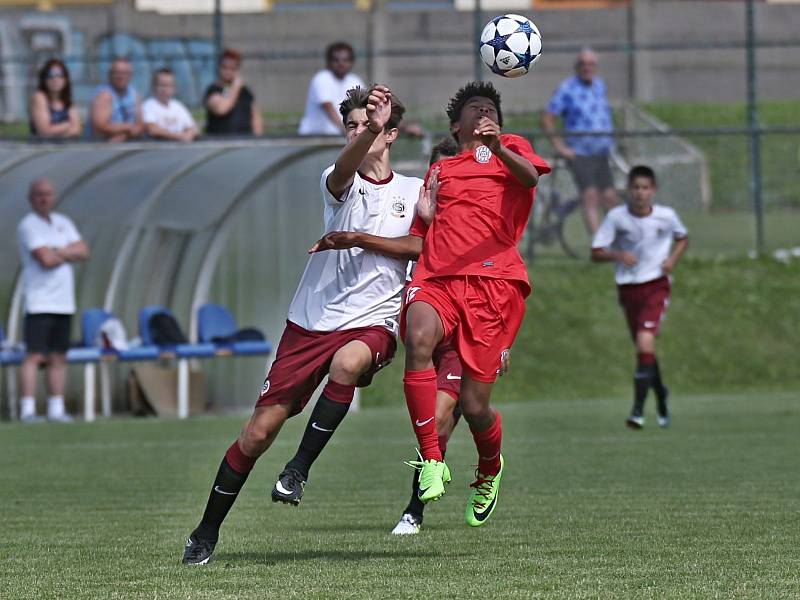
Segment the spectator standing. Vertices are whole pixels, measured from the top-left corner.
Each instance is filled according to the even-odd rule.
[[[61,60],[54,58],[45,62],[38,74],[38,85],[31,97],[29,108],[31,134],[41,137],[58,138],[78,137],[81,133],[81,122],[76,108],[72,102],[71,82],[68,70]]]
[[[189,142],[193,141],[198,136],[198,129],[194,120],[184,104],[174,98],[176,89],[174,73],[168,68],[161,68],[154,73],[152,83],[152,97],[146,99],[142,105],[142,117],[147,135],[153,138]]]
[[[592,234],[599,228],[601,219],[598,208],[601,204],[608,210],[617,205],[618,200],[609,163],[609,154],[613,146],[613,138],[609,135],[573,135],[563,139],[556,134],[556,118],[561,117],[566,132],[611,132],[613,128],[612,113],[607,97],[607,88],[603,80],[596,76],[598,65],[597,55],[591,49],[583,49],[578,56],[575,65],[576,74],[564,80],[553,94],[542,116],[542,127],[549,135],[558,154],[567,160],[581,196],[583,215],[587,231]]]
[[[367,88],[361,78],[351,72],[355,61],[354,49],[347,42],[337,42],[326,48],[326,68],[316,73],[311,80],[306,101],[305,112],[297,132],[301,135],[343,135],[345,132],[343,123],[338,111],[338,107],[344,99],[348,90],[355,87]]]
[[[90,108],[90,124],[93,135],[111,142],[124,142],[141,136],[143,132],[140,96],[130,83],[133,73],[133,67],[127,58],[114,58],[109,71],[109,83],[101,85],[96,92]]]
[[[264,130],[262,117],[256,104],[254,94],[244,83],[240,71],[242,60],[241,55],[237,50],[225,49],[220,57],[218,64],[218,79],[207,88],[204,102],[207,112],[207,122],[206,129],[208,134],[224,134],[233,135],[238,134],[263,135]]]
[[[24,336],[26,355],[20,370],[22,396],[19,416],[23,422],[37,421],[35,396],[37,372],[41,364],[46,364],[46,378],[48,394],[47,419],[64,422],[73,420],[65,411],[64,400],[67,372],[66,353],[69,346],[71,318],[76,309],[73,272],[70,262],[88,260],[90,250],[69,218],[52,210],[56,200],[55,188],[49,180],[43,178],[32,181],[28,197],[33,210],[18,224],[17,235],[22,268],[23,290],[25,303]]]

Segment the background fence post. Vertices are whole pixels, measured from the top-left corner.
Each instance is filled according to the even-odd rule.
[[[755,216],[756,232],[755,231],[756,251],[760,254],[764,248],[764,235],[760,144],[761,131],[758,116],[757,96],[756,59],[755,0],[746,0],[746,33],[747,81],[747,123],[749,131],[750,151],[750,188]]]

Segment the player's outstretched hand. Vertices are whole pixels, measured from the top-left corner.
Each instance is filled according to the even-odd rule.
[[[385,127],[389,120],[391,115],[391,100],[392,94],[388,87],[380,85],[376,85],[371,90],[368,98],[366,110],[369,128],[374,131],[381,130]]]
[[[429,225],[433,220],[436,210],[436,204],[437,196],[440,184],[439,179],[440,167],[435,167],[431,172],[425,185],[420,188],[419,198],[417,205],[417,212],[422,220]]]
[[[348,231],[337,231],[328,233],[315,243],[308,251],[309,254],[328,250],[339,250],[352,248],[356,246],[358,242],[357,233]]]
[[[488,147],[491,151],[496,153],[499,149],[500,145],[500,137],[501,131],[499,125],[487,117],[481,117],[474,132],[475,135],[480,136],[482,143]]]

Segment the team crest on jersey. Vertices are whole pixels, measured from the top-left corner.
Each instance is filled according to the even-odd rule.
[[[398,196],[394,196],[392,199],[392,216],[399,218],[405,218],[406,214],[406,206],[405,202],[402,197]]]
[[[482,145],[475,150],[475,158],[477,162],[483,164],[487,163],[491,160],[492,154],[491,150],[486,146]]]

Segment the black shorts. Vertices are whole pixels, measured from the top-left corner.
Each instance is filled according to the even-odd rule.
[[[24,320],[24,338],[27,353],[39,353],[43,354],[54,353],[66,353],[70,345],[71,315],[63,314],[41,313],[37,314],[26,314]]]
[[[585,156],[577,156],[573,159],[569,161],[569,167],[572,172],[576,185],[581,192],[590,187],[596,187],[600,191],[614,187],[614,183],[608,159],[608,155],[604,154],[603,155]]]

